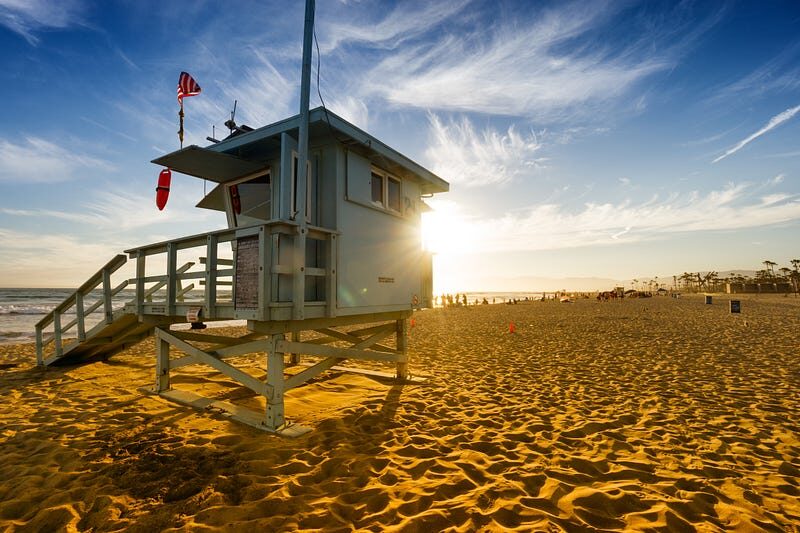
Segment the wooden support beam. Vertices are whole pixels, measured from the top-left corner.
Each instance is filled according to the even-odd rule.
[[[266,419],[265,423],[268,428],[276,430],[285,424],[284,399],[285,382],[284,381],[284,355],[285,351],[280,349],[278,345],[284,341],[284,336],[280,334],[270,336],[267,340],[267,385],[271,390],[271,394],[267,396],[266,415]]]
[[[348,332],[342,332],[328,328],[321,328],[313,330],[320,333],[328,335],[338,340],[348,341],[352,344],[357,344],[364,341],[362,337],[353,335]],[[385,333],[385,334],[382,338],[390,336],[394,331],[394,323],[362,329],[361,331]],[[369,346],[374,350],[390,353],[395,353],[396,350],[380,344],[374,344]],[[325,344],[328,342],[322,343],[318,342],[314,344]]]
[[[197,333],[189,331],[171,331],[171,334],[181,339],[181,340],[221,344],[228,346],[230,345],[234,345],[244,340],[250,340],[253,338],[253,334],[249,334],[242,337],[232,337],[220,335]],[[264,337],[260,334],[255,334],[256,337]]]
[[[365,350],[353,348],[341,348],[329,346],[314,345],[306,343],[296,343],[283,340],[277,342],[277,350],[283,353],[290,352],[294,352],[317,356],[378,361],[383,362],[396,362],[404,360],[405,356],[397,353],[392,354]]]
[[[205,278],[205,316],[210,319],[216,318],[217,314],[216,308],[217,290],[217,269],[218,265],[223,264],[218,257],[218,240],[216,235],[208,235],[206,242],[206,250],[207,258],[202,258],[201,263],[206,259]],[[234,262],[230,261],[231,265]]]
[[[333,319],[337,314],[337,276],[336,272],[337,264],[337,242],[336,235],[331,234],[326,242],[327,256],[326,261],[327,271],[327,276],[325,282],[325,289],[327,309],[327,316]]]
[[[156,366],[155,391],[160,392],[170,389],[170,344],[160,336],[155,335],[156,351]]]
[[[341,358],[332,358],[327,358],[317,363],[303,371],[286,379],[285,384],[285,388],[288,390],[296,387],[315,377],[321,373],[335,366],[344,360]]]
[[[252,376],[224,362],[210,354],[203,351],[157,327],[155,331],[157,337],[166,341],[179,350],[189,355],[196,357],[198,361],[208,365],[257,393],[268,398],[272,396],[273,392],[273,386],[269,384],[265,384]]]
[[[396,321],[396,344],[398,352],[403,355],[403,360],[397,362],[396,366],[397,374],[397,378],[404,380],[407,378],[408,374],[407,343],[407,319],[401,319]]]
[[[185,287],[184,287],[177,291],[176,296],[176,300],[182,302],[184,301],[184,295],[193,289],[194,289],[195,285],[192,283]]]
[[[221,358],[230,357],[252,353],[260,351],[262,352],[266,350],[267,346],[267,339],[261,339],[219,349],[213,352],[213,355]]]
[[[293,353],[289,354],[289,365],[297,365],[299,362],[299,354]],[[300,331],[295,331],[291,333],[291,338],[292,342],[300,342]]]

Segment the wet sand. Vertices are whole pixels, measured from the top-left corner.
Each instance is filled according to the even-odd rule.
[[[713,306],[696,296],[603,302],[582,299],[572,304],[526,303],[417,312],[409,342],[412,372],[431,375],[426,384],[401,386],[335,371],[287,394],[287,417],[314,429],[308,436],[291,440],[268,435],[210,412],[200,412],[141,393],[137,388],[152,385],[155,346],[152,338],[107,362],[69,368],[37,370],[33,345],[0,346],[0,531],[230,530],[517,531],[799,531],[800,509],[800,298],[742,296],[742,315],[729,315],[726,296],[715,296]],[[204,367],[194,366],[173,373],[174,386],[252,407],[260,407],[251,392]],[[237,357],[232,362],[260,377],[264,356]]]

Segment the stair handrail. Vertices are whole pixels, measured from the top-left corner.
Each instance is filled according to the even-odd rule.
[[[84,306],[83,300],[85,296],[102,284],[103,288],[102,306],[104,307],[105,322],[110,323],[113,319],[112,297],[126,286],[127,282],[113,289],[110,285],[111,275],[124,265],[127,261],[127,256],[123,254],[118,254],[108,262],[77,289],[35,324],[37,351],[37,364],[43,364],[43,355],[44,347],[51,342],[56,341],[56,354],[60,355],[62,351],[62,333],[77,324],[79,341],[85,340],[85,317],[88,313]],[[76,319],[63,327],[60,322],[61,314],[74,305],[76,309]],[[54,334],[45,340],[43,334],[44,328],[51,324],[54,324]],[[89,307],[89,313],[94,311],[101,306],[97,303]]]

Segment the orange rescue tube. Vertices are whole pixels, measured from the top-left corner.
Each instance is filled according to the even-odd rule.
[[[167,203],[170,191],[171,173],[170,169],[167,168],[162,170],[158,179],[158,184],[156,188],[156,204],[159,210],[163,210]]]

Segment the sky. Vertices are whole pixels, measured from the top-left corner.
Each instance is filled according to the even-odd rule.
[[[800,2],[672,1],[420,1],[318,0],[311,107],[324,105],[450,182],[450,191],[427,201],[436,210],[425,219],[424,242],[435,254],[435,286],[439,290],[535,290],[543,279],[664,277],[695,271],[762,268],[764,259],[786,266],[800,253]],[[207,145],[206,136],[227,133],[223,125],[237,99],[236,122],[258,127],[298,113],[303,2],[0,0],[0,287],[68,287],[78,285],[117,253],[134,246],[225,227],[223,214],[193,207],[203,196],[203,181],[175,173],[168,208],[159,212],[153,203],[159,168],[149,160],[179,148],[175,88],[180,71],[190,72],[203,89],[200,95],[186,99],[186,144]]]

